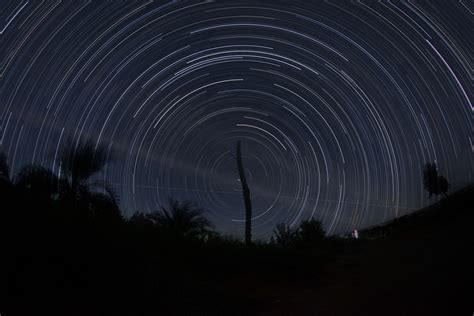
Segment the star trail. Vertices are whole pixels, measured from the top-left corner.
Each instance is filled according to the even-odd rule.
[[[237,141],[242,139],[242,149],[253,205],[253,229],[255,238],[268,238],[277,223],[284,222],[294,227],[310,216],[321,220],[328,233],[335,234],[376,224],[411,212],[431,202],[423,191],[422,170],[425,162],[434,160],[455,189],[474,180],[474,107],[472,103],[474,88],[474,2],[467,0],[441,1],[221,1],[181,2],[143,1],[4,1],[0,1],[0,151],[5,153],[14,173],[28,163],[42,164],[58,174],[62,171],[54,162],[59,151],[69,142],[90,139],[109,148],[111,160],[100,177],[112,183],[120,196],[120,205],[124,215],[155,210],[170,197],[195,201],[209,210],[207,217],[214,222],[217,230],[242,236],[244,220],[242,195],[234,154]]]

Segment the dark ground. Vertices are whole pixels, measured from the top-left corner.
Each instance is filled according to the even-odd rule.
[[[472,254],[474,247],[474,191],[472,186],[426,209],[388,224],[361,232],[360,240],[330,240],[315,249],[285,249],[262,245],[247,249],[235,242],[226,242],[207,245],[149,240],[150,236],[121,229],[105,233],[101,230],[71,231],[70,227],[48,226],[41,222],[28,221],[27,227],[10,236],[2,236],[1,288],[0,315],[175,315],[179,314],[188,315],[472,315],[474,311],[474,260]]]
[[[474,190],[471,189],[438,204],[412,216],[398,220],[391,224],[374,230],[386,230],[388,235],[374,240],[362,240],[344,254],[337,256],[337,260],[328,262],[321,271],[321,278],[315,287],[305,290],[291,291],[293,295],[271,310],[261,315],[446,315],[472,315],[474,311],[474,243]],[[369,230],[361,234],[369,237],[373,232]]]

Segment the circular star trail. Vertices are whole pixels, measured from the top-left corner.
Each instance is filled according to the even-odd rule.
[[[155,210],[170,197],[195,201],[209,210],[207,214],[219,231],[242,235],[244,216],[242,195],[234,154],[237,140],[242,140],[243,159],[252,196],[254,236],[266,238],[277,223],[283,222],[295,227],[302,219],[319,218],[328,232],[334,234],[379,223],[410,212],[430,202],[423,192],[421,176],[424,163],[434,160],[455,189],[472,181],[474,173],[473,104],[473,2],[467,0],[441,1],[203,1],[199,2],[57,1],[6,1],[0,8],[0,150],[6,153],[14,173],[27,163],[42,164],[60,173],[54,162],[56,154],[69,142],[90,139],[109,148],[113,158],[100,176],[114,185],[121,198],[121,207],[125,215]]]

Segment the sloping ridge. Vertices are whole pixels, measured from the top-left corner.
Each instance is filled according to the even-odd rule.
[[[385,223],[367,228],[360,231],[360,237],[371,238],[386,237],[394,234],[407,233],[418,230],[435,229],[440,229],[439,233],[444,234],[446,233],[447,224],[461,220],[469,220],[472,224],[472,218],[474,215],[474,184],[471,184],[441,200],[424,208],[407,215],[397,218]]]
[[[416,212],[382,225],[361,231],[362,238],[354,245],[359,245],[352,253],[341,258],[343,265],[330,264],[322,276],[319,292],[311,294],[312,307],[301,308],[302,314],[310,310],[321,315],[472,315],[474,311],[474,298],[471,287],[474,283],[474,195],[474,186],[470,185],[442,200]]]

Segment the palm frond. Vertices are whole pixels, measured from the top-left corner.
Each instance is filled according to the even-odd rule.
[[[119,196],[116,192],[112,185],[107,181],[103,180],[99,180],[101,181],[95,181],[87,185],[88,188],[98,188],[102,190],[107,194],[111,201],[117,205],[119,205],[120,200]]]
[[[92,141],[85,141],[74,146],[73,142],[69,142],[69,146],[64,147],[60,153],[57,160],[57,164],[61,166],[65,174],[70,180],[74,186],[85,181],[95,174],[101,171],[105,166],[109,158],[107,148],[103,146],[98,146],[96,147]]]
[[[154,212],[154,218],[158,225],[176,230],[185,235],[193,234],[197,232],[201,232],[208,231],[212,226],[209,220],[202,215],[206,211],[199,207],[194,203],[188,201],[180,202],[170,198],[168,202],[168,208],[162,206],[160,212]]]

